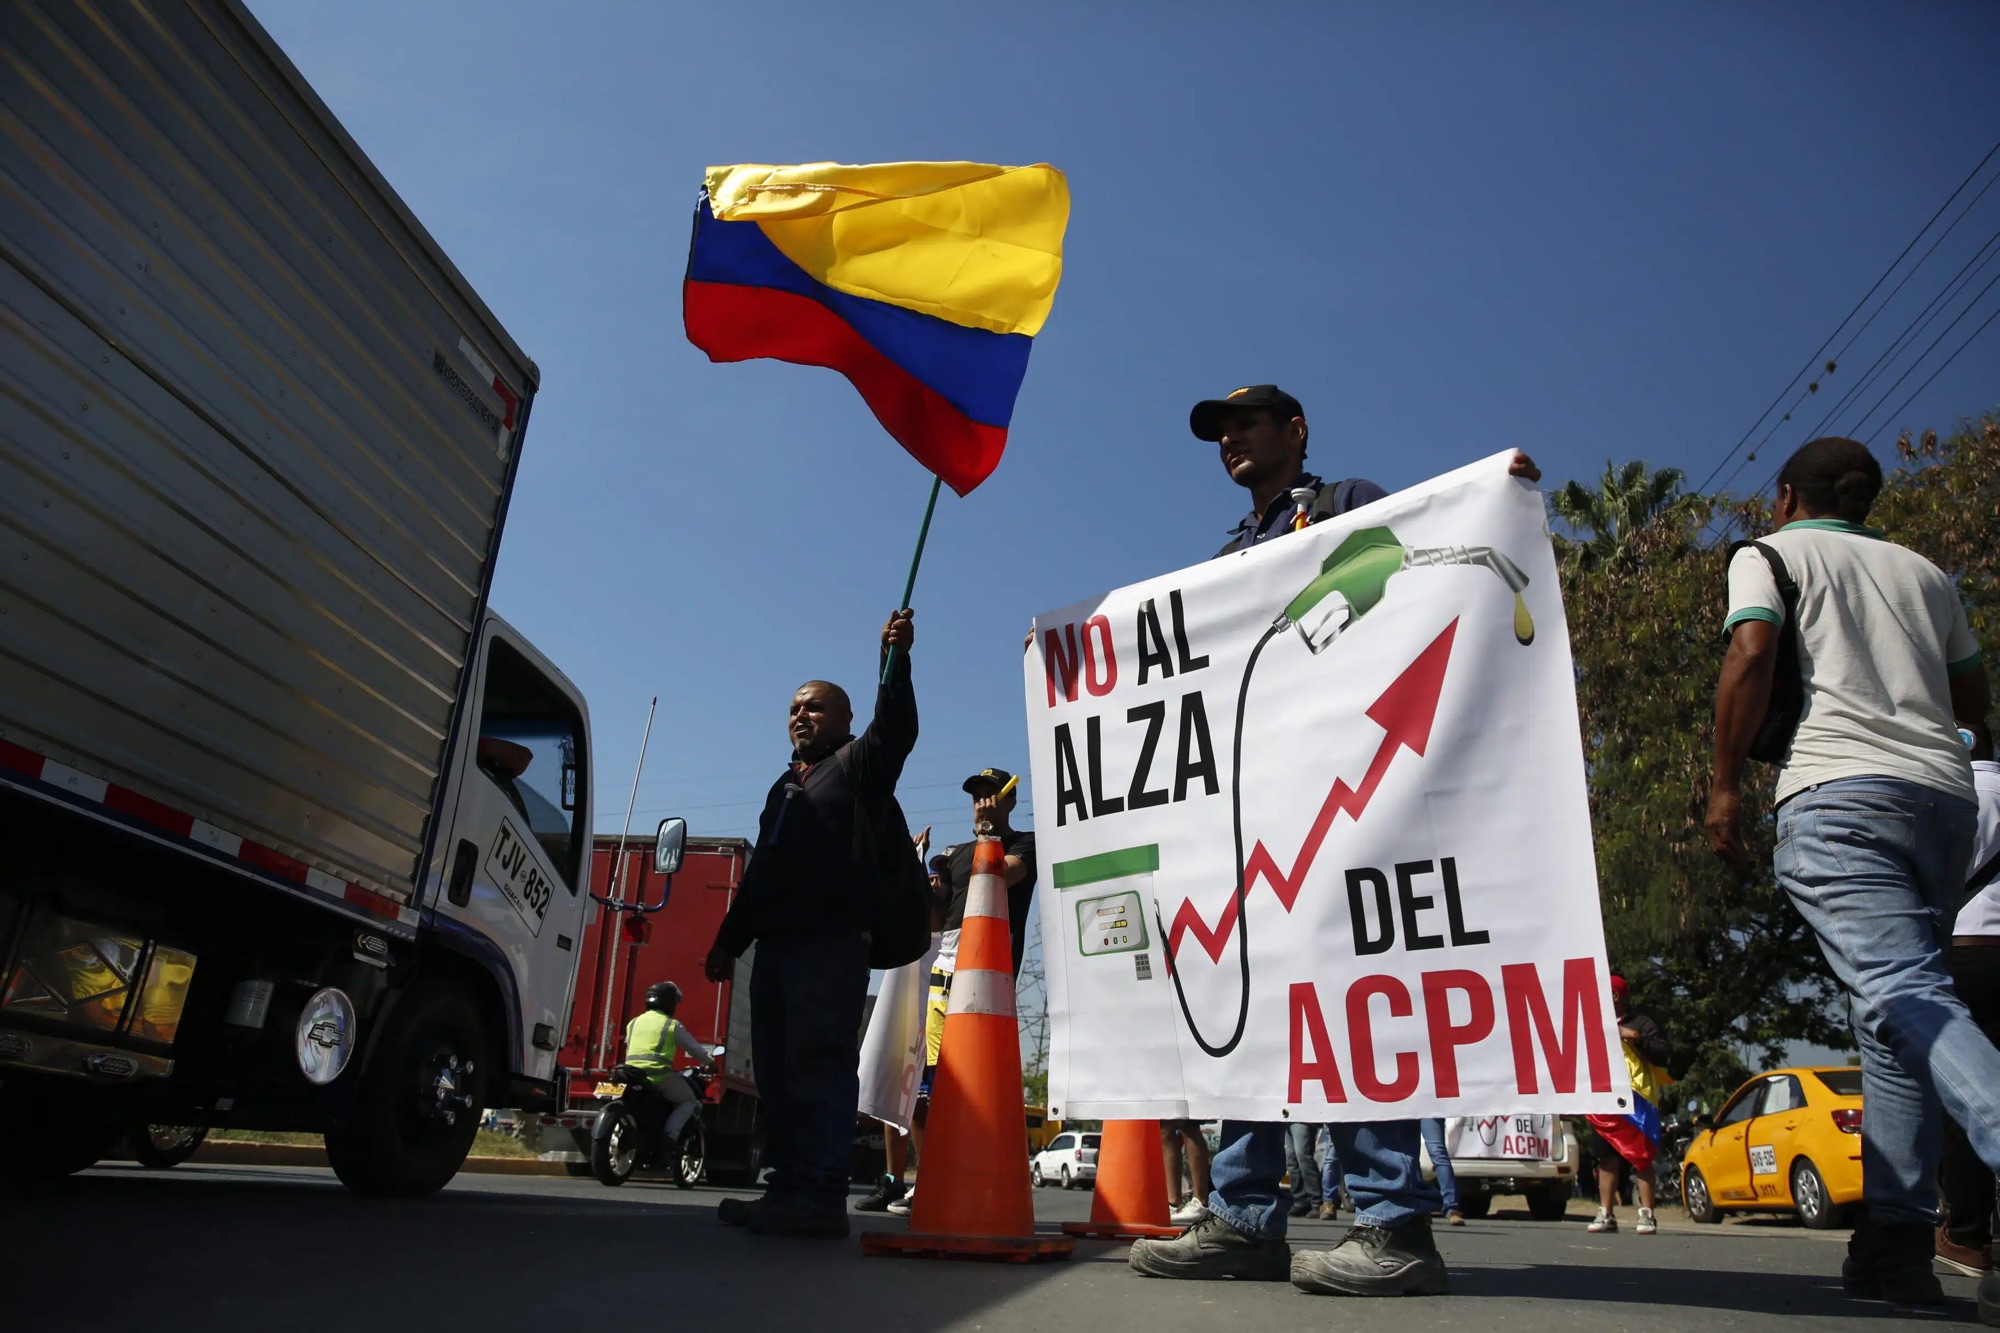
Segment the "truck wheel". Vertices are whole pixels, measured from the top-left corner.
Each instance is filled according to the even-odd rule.
[[[367,1070],[348,1124],[325,1134],[325,1147],[333,1169],[349,1190],[366,1195],[416,1197],[434,1194],[452,1179],[464,1162],[476,1134],[488,1084],[487,1056],[478,1011],[461,987],[443,983],[425,983],[413,990],[390,1014],[391,1028],[385,1033]]]
[[[1555,1185],[1539,1185],[1529,1187],[1524,1193],[1530,1215],[1534,1220],[1548,1222],[1562,1221],[1565,1217],[1571,1192],[1569,1182],[1565,1181]]]
[[[639,1127],[633,1112],[615,1101],[601,1112],[599,1122],[592,1135],[590,1161],[591,1174],[603,1185],[617,1187],[627,1182],[636,1168]]]
[[[192,1156],[205,1140],[207,1127],[144,1125],[136,1128],[128,1135],[127,1145],[134,1159],[142,1166],[151,1169],[167,1169],[182,1163]]]
[[[1466,1192],[1461,1184],[1460,1209],[1467,1218],[1475,1220],[1486,1218],[1490,1212],[1492,1199],[1490,1195],[1482,1191],[1474,1192]]]

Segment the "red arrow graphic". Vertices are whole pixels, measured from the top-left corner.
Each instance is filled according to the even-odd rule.
[[[1344,779],[1335,780],[1288,874],[1282,870],[1260,839],[1245,862],[1244,895],[1248,895],[1260,879],[1268,881],[1283,908],[1289,913],[1338,813],[1345,812],[1358,823],[1401,746],[1421,756],[1428,743],[1458,621],[1455,617],[1365,712],[1386,733],[1358,787],[1350,788]],[[1191,931],[1212,961],[1218,962],[1238,923],[1238,899],[1232,894],[1213,930],[1208,927],[1188,900],[1183,901],[1168,932],[1168,951],[1176,957],[1184,935]]]

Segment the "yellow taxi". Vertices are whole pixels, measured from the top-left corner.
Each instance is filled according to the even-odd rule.
[[[1738,1089],[1711,1120],[1696,1121],[1701,1130],[1689,1145],[1682,1163],[1682,1195],[1689,1217],[1696,1222],[1717,1222],[1728,1211],[1794,1211],[1803,1225],[1819,1230],[1836,1225],[1861,1198],[1862,1075],[1856,1067],[1781,1069],[1757,1076]]]

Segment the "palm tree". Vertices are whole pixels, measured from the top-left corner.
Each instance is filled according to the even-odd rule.
[[[1554,515],[1579,536],[1562,544],[1564,559],[1591,563],[1626,560],[1637,533],[1663,517],[1683,521],[1694,517],[1702,505],[1701,497],[1680,492],[1685,472],[1672,466],[1650,471],[1643,460],[1634,460],[1618,467],[1608,461],[1602,478],[1594,491],[1572,479],[1550,496]]]

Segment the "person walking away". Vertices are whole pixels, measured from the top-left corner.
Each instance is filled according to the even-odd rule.
[[[1314,1126],[1303,1122],[1293,1122],[1286,1125],[1285,1151],[1286,1155],[1286,1169],[1292,1184],[1292,1200],[1289,1210],[1289,1217],[1316,1217],[1321,1204],[1322,1185],[1319,1165],[1314,1153]]]
[[[1633,1174],[1638,1203],[1635,1234],[1656,1234],[1654,1162],[1660,1135],[1660,1090],[1666,1080],[1662,1071],[1671,1058],[1671,1046],[1653,1019],[1629,1010],[1626,979],[1615,975],[1609,981],[1635,1105],[1627,1115],[1586,1115],[1590,1131],[1585,1149],[1595,1166],[1600,1208],[1587,1230],[1594,1233],[1617,1232],[1616,1208],[1622,1173],[1628,1169]]]
[[[1984,735],[1991,701],[1988,682],[1953,579],[1928,561],[1863,525],[1883,482],[1879,462],[1857,441],[1827,437],[1800,447],[1779,472],[1774,532],[1762,541],[1782,559],[1796,595],[1781,590],[1775,569],[1755,546],[1738,549],[1729,565],[1728,648],[1717,689],[1714,761],[1705,830],[1717,856],[1747,870],[1741,830],[1740,774],[1771,702],[1782,634],[1792,636],[1804,705],[1777,778],[1775,878],[1818,937],[1824,956],[1849,995],[1852,1026],[1860,1049],[1867,1127],[1861,1141],[1865,1219],[1851,1239],[1842,1271],[1845,1290],[1859,1298],[1936,1304],[1944,1298],[1933,1268],[1942,1107],[1965,1128],[1973,1150],[1989,1170],[2000,1169],[2000,1055],[1954,991],[1939,940],[1965,883],[1976,824],[1975,790],[1968,756],[1953,721]],[[2000,1322],[2000,1277],[1990,1270],[1980,1286],[1982,1318]]]
[[[754,1063],[772,1170],[766,1192],[759,1200],[724,1199],[717,1210],[721,1221],[759,1233],[835,1239],[850,1234],[846,1197],[857,1103],[859,1038],[869,979],[870,929],[883,887],[872,826],[902,821],[893,792],[919,731],[911,680],[912,612],[895,611],[880,633],[882,652],[895,648],[892,668],[878,689],[873,719],[860,737],[852,734],[853,713],[846,693],[829,681],[809,681],[794,692],[787,715],[793,758],[767,798],[746,880],[722,922],[704,968],[711,981],[729,980],[737,957],[754,941],[759,947],[750,982]]]
[[[673,981],[659,981],[648,987],[645,996],[645,1009],[627,1024],[624,1064],[645,1073],[650,1088],[672,1107],[664,1127],[667,1140],[676,1140],[689,1119],[699,1110],[693,1086],[672,1067],[676,1050],[683,1051],[703,1067],[713,1063],[713,1053],[674,1018],[683,993]]]
[[[1415,1120],[1336,1123],[1332,1134],[1356,1211],[1355,1223],[1332,1251],[1292,1254],[1285,1238],[1288,1216],[1281,1195],[1286,1149],[1286,1125],[1223,1120],[1206,1213],[1174,1239],[1134,1241],[1128,1263],[1142,1275],[1161,1278],[1285,1280],[1314,1293],[1369,1296],[1443,1294],[1449,1282],[1429,1226],[1439,1195],[1422,1177],[1418,1164],[1419,1134]],[[1343,514],[1387,495],[1379,485],[1356,477],[1331,483],[1304,470],[1310,430],[1299,400],[1272,383],[1239,388],[1223,398],[1196,403],[1189,417],[1194,437],[1216,445],[1229,479],[1250,492],[1252,506],[1218,556],[1249,548],[1305,525]],[[1526,454],[1515,454],[1511,474],[1538,481],[1540,474]],[[1302,513],[1290,494],[1296,488],[1313,492]]]
[[[1988,1039],[2000,1045],[2000,763],[1995,763],[1993,739],[1988,731],[1974,736],[1972,765],[1978,801],[1978,827],[1965,904],[1957,912],[1945,961],[1957,994]],[[1982,1277],[1992,1268],[1993,1218],[1996,1199],[1996,1174],[1979,1159],[1965,1130],[1954,1119],[1946,1118],[1940,1170],[1940,1189],[1943,1207],[1935,1244],[1936,1257],[1950,1268],[1967,1276]]]
[[[1465,1226],[1465,1217],[1461,1208],[1452,1162],[1446,1145],[1443,1120],[1439,1118],[1424,1118],[1419,1121],[1420,1134],[1433,1164],[1433,1170],[1441,1198],[1441,1205],[1448,1224],[1454,1226]]]

